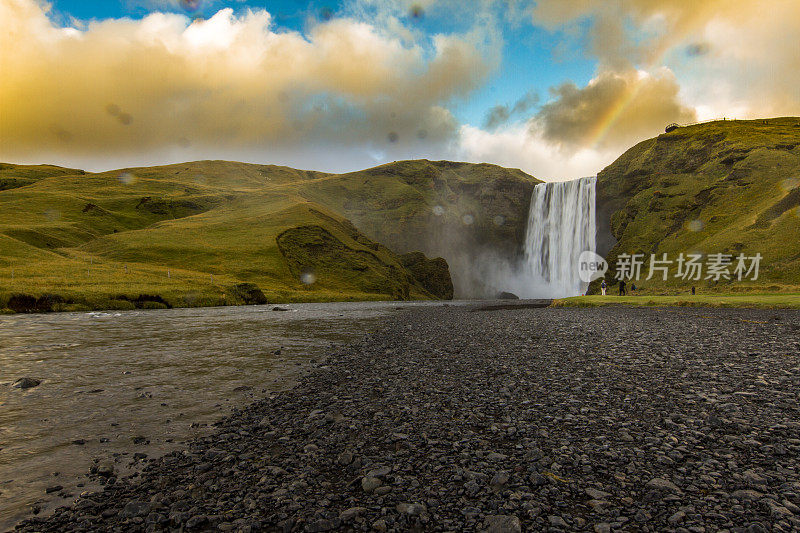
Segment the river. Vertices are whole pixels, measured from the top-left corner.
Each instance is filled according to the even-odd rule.
[[[0,316],[0,531],[11,527],[34,510],[43,513],[72,501],[84,490],[97,488],[86,476],[92,464],[114,462],[118,471],[129,471],[144,462],[135,453],[151,457],[179,447],[189,438],[211,431],[211,425],[233,408],[288,385],[312,362],[318,360],[334,345],[356,340],[398,309],[414,305],[436,305],[428,303],[369,303],[299,304],[276,307],[262,306]],[[10,387],[16,379],[27,376],[43,381],[39,386],[25,390]]]

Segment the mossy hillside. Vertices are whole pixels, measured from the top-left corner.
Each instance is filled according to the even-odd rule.
[[[442,258],[429,259],[421,252],[409,252],[400,256],[401,263],[415,278],[419,280],[425,290],[438,298],[448,300],[454,298],[454,287],[447,262]]]
[[[394,253],[364,235],[328,206],[338,203],[329,198],[328,205],[316,203],[315,185],[325,189],[333,181],[345,199],[359,196],[357,173],[341,176],[270,166],[214,161],[205,161],[160,167],[126,169],[95,174],[48,167],[44,170],[4,164],[3,177],[31,179],[28,184],[0,192],[0,307],[13,294],[58,295],[75,308],[128,308],[127,301],[141,294],[158,294],[173,306],[236,303],[230,287],[240,283],[255,283],[270,301],[324,301],[348,299],[385,299],[407,294],[411,299],[433,296],[401,263]],[[365,272],[357,269],[332,269],[319,264],[315,283],[307,286],[298,279],[297,269],[277,245],[278,236],[293,228],[318,226],[358,257],[367,252],[377,258],[373,266],[379,270],[392,266],[409,285],[398,291],[393,283],[377,284],[367,276],[344,275],[344,271]],[[408,188],[426,189],[425,179],[412,186],[399,178],[382,179],[376,193],[391,197],[387,205],[403,210],[392,190],[415,195]],[[405,231],[411,240],[422,241],[424,228],[410,224]],[[467,178],[477,180],[481,166],[457,165]],[[390,217],[400,213],[384,209],[376,218]],[[404,217],[396,223],[400,227],[407,222]]]
[[[517,251],[524,235],[531,192],[540,181],[517,169],[510,169],[488,164],[473,164],[444,161],[415,160],[395,162],[363,171],[332,176],[318,182],[302,183],[301,190],[303,195],[330,208],[348,218],[367,235],[397,251],[406,252],[421,249],[429,255],[442,255],[448,245],[442,241],[464,237],[474,244],[487,244],[511,252]]]
[[[612,266],[620,253],[666,254],[674,260],[681,253],[763,255],[759,281],[709,280],[690,282],[674,278],[675,266],[666,282],[656,278],[640,283],[656,290],[660,288],[677,290],[693,283],[715,291],[775,289],[791,291],[800,285],[800,117],[763,120],[739,121],[720,121],[680,128],[636,145],[598,175],[598,202],[601,229],[609,231],[617,241],[607,254]]]
[[[369,237],[401,253],[419,250],[430,256],[440,256],[447,260],[457,296],[475,296],[483,294],[485,283],[475,265],[487,256],[492,261],[513,261],[518,257],[525,234],[531,194],[539,180],[517,169],[509,169],[487,164],[474,164],[419,160],[395,162],[359,172],[329,177],[318,182],[302,184],[300,189],[303,195],[345,216]]]

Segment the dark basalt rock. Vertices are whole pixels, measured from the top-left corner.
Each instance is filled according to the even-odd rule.
[[[23,390],[36,387],[41,384],[41,380],[36,379],[28,377],[24,377],[17,380],[12,384],[12,388],[18,388]]]
[[[500,292],[497,296],[497,299],[504,300],[518,300],[519,298],[518,296],[510,292],[502,291],[504,292]]]
[[[239,283],[229,289],[229,293],[235,300],[239,300],[246,305],[263,305],[268,303],[268,300],[258,286],[252,283]]]
[[[400,262],[428,292],[440,299],[449,300],[453,299],[454,289],[448,265],[445,259],[441,258],[428,259],[422,252],[410,252],[400,256]]]

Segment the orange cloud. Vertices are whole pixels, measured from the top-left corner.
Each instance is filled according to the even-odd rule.
[[[183,15],[154,13],[141,20],[118,19],[89,23],[85,29],[56,27],[48,18],[46,7],[33,0],[0,0],[0,17],[4,22],[4,32],[0,34],[0,133],[0,160],[19,160],[63,154],[97,155],[141,153],[166,147],[294,148],[305,143],[393,144],[446,142],[456,134],[456,122],[444,106],[452,97],[467,94],[481,82],[491,68],[471,40],[452,36],[437,36],[430,51],[388,35],[369,24],[350,19],[334,19],[313,27],[307,34],[274,31],[271,14],[260,9],[238,16],[224,8],[209,19],[193,22]]]

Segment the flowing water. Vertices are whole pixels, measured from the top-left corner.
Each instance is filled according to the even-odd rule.
[[[73,500],[82,491],[93,487],[86,475],[94,461],[115,462],[119,471],[131,466],[136,452],[153,456],[179,447],[182,440],[211,431],[210,425],[235,407],[288,385],[312,361],[330,349],[331,345],[356,340],[400,307],[431,304],[405,303],[351,303],[290,305],[285,313],[266,306],[182,309],[155,311],[108,312],[0,316],[0,530],[5,530],[37,508],[43,512]],[[10,387],[13,381],[26,376],[42,380],[38,387],[22,390]],[[46,488],[64,487],[46,495]]]
[[[587,285],[579,277],[578,260],[582,251],[596,251],[596,235],[595,192],[596,178],[592,177],[569,181],[537,184],[532,194],[524,250],[523,276],[531,288],[525,296],[546,297],[553,298],[580,295],[586,291]]]

